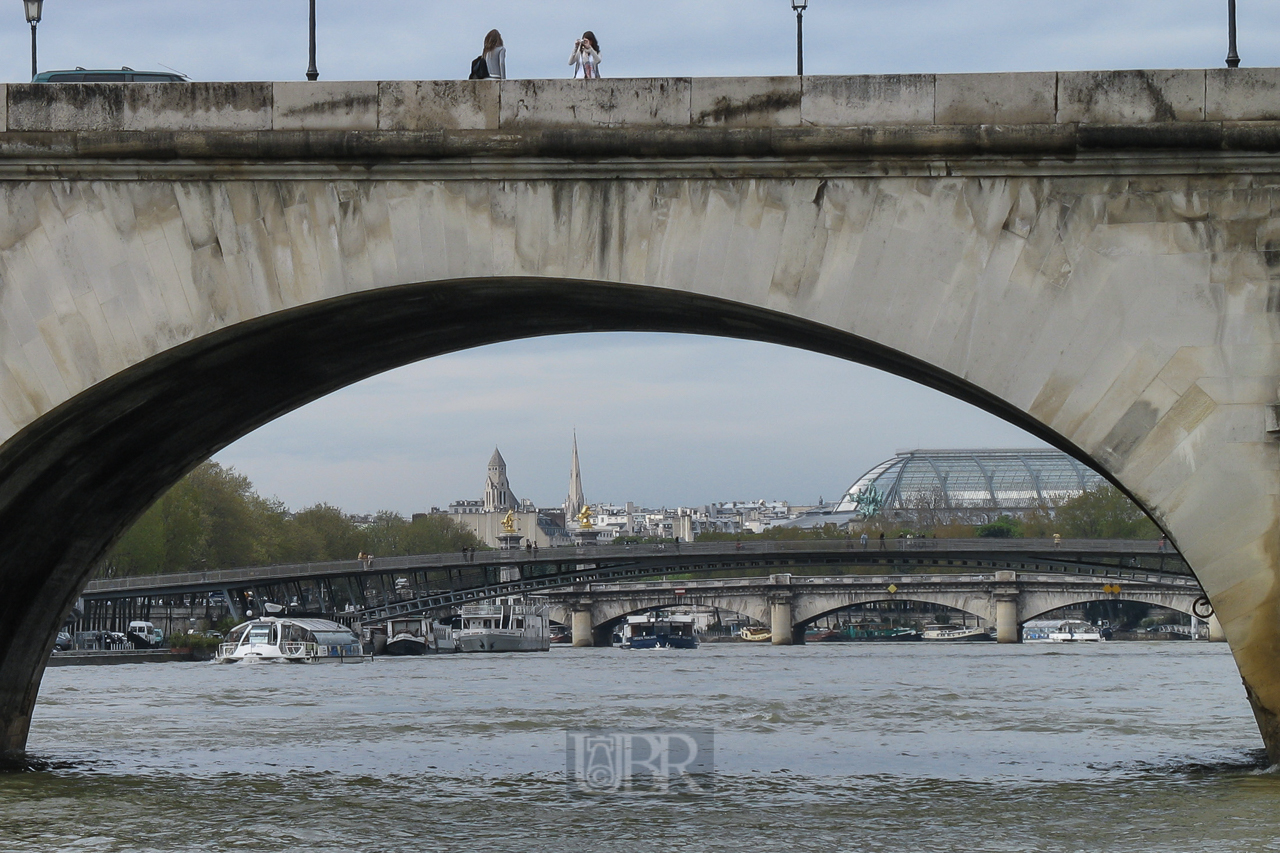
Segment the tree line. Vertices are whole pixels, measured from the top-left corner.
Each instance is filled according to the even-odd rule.
[[[103,561],[100,575],[116,577],[262,565],[355,559],[359,553],[387,556],[454,552],[484,545],[471,531],[443,514],[420,515],[410,520],[393,511],[378,511],[368,523],[324,502],[293,513],[278,500],[260,496],[247,476],[208,460],[175,485],[126,531]]]

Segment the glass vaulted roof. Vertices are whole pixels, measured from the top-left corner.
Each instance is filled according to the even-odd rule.
[[[1018,514],[1039,505],[1052,506],[1106,482],[1100,475],[1063,453],[1052,449],[981,449],[973,450],[917,450],[902,452],[872,468],[849,488],[835,511],[866,518],[879,514],[891,515],[924,510],[962,515],[996,516],[1002,513]]]

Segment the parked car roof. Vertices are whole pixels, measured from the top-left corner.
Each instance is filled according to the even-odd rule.
[[[33,77],[32,83],[86,83],[109,82],[182,82],[188,79],[179,73],[168,71],[138,71],[128,67],[117,69],[87,69],[78,67],[72,70],[58,70],[42,72]]]

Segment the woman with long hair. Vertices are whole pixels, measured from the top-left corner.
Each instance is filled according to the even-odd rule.
[[[593,32],[586,30],[581,38],[576,41],[568,64],[574,66],[574,78],[592,79],[599,78],[600,49],[598,41]]]
[[[491,29],[484,39],[483,54],[491,79],[506,79],[505,59],[506,51],[500,34],[497,29]]]

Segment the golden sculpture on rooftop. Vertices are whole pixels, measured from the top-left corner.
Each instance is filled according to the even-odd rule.
[[[591,520],[592,513],[590,505],[584,505],[576,517],[579,523],[580,529],[587,530],[594,529]]]
[[[501,522],[501,525],[505,533],[514,533],[516,528],[515,522],[514,511],[509,509],[505,516]]]

